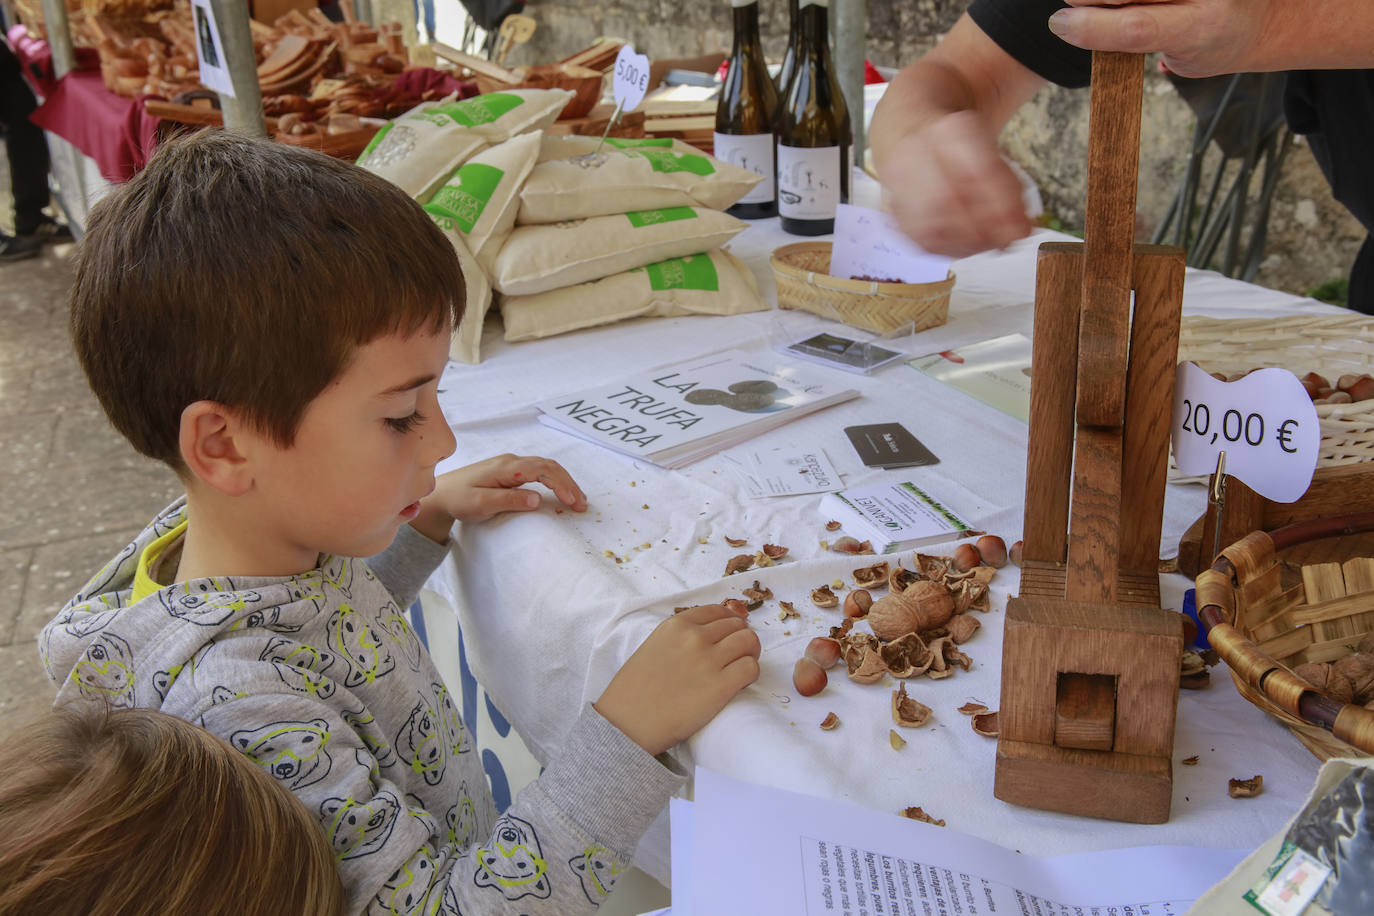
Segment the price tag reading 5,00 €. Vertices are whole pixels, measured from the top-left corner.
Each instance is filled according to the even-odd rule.
[[[1178,468],[1185,474],[1198,475],[1214,472],[1219,452],[1226,451],[1226,474],[1239,478],[1259,494],[1276,502],[1289,503],[1300,498],[1309,486],[1316,464],[1321,437],[1316,410],[1300,381],[1291,372],[1276,368],[1260,369],[1234,382],[1221,382],[1191,362],[1181,362],[1177,370],[1172,432],[1173,451]]]
[[[634,110],[642,101],[646,92],[649,75],[649,61],[646,55],[636,54],[633,47],[627,44],[620,49],[615,64],[613,90],[615,100],[626,112]]]

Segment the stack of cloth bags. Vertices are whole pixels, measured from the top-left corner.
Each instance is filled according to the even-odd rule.
[[[507,341],[527,340],[641,316],[735,313],[767,309],[749,269],[722,247],[748,225],[724,212],[761,179],[747,170],[719,161],[680,141],[661,139],[627,140],[545,135],[572,94],[561,90],[508,90],[464,100],[425,103],[388,124],[358,159],[359,165],[394,182],[418,201],[450,239],[460,260],[466,281],[466,311],[450,347],[452,359],[478,363],[483,322],[491,305],[499,304]]]

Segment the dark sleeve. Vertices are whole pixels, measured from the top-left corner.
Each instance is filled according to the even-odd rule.
[[[1067,6],[1060,0],[973,0],[968,9],[969,17],[1005,51],[1024,66],[1051,82],[1067,88],[1080,88],[1088,85],[1091,72],[1091,52],[1067,44],[1049,30],[1047,22],[1052,13]]]

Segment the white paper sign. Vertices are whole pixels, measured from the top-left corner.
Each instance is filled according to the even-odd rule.
[[[1204,475],[1215,471],[1218,453],[1226,451],[1225,473],[1237,477],[1265,498],[1284,503],[1294,502],[1306,492],[1315,469],[1321,437],[1317,412],[1300,381],[1289,371],[1275,368],[1260,369],[1234,382],[1221,382],[1192,362],[1181,362],[1177,369],[1172,438],[1175,461],[1185,475]]]
[[[816,493],[837,490],[843,486],[838,472],[821,449],[775,448],[745,453],[737,457],[727,455],[747,494],[752,498]]]
[[[950,263],[949,258],[928,253],[902,233],[891,214],[859,206],[839,204],[836,213],[830,271],[832,277],[894,280],[907,283],[939,282],[946,279]]]
[[[641,103],[646,92],[649,72],[649,61],[646,55],[636,54],[632,45],[626,44],[621,49],[616,59],[613,84],[614,97],[618,105],[626,112],[634,110]]]
[[[196,45],[199,62],[199,82],[206,87],[224,95],[234,97],[235,93],[218,27],[209,0],[192,0],[192,11],[197,41]]]

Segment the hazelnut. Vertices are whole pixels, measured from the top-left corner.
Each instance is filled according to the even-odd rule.
[[[808,697],[816,695],[824,689],[827,683],[827,676],[825,670],[818,664],[806,656],[797,661],[794,667],[793,678],[794,686],[800,695]]]
[[[1314,398],[1324,396],[1319,393],[1324,389],[1330,390],[1332,386],[1328,379],[1316,372],[1309,372],[1300,379],[1309,396]]]
[[[973,569],[981,564],[981,558],[977,549],[973,544],[964,543],[955,548],[951,560],[951,567],[957,572],[966,572]]]
[[[838,662],[841,654],[841,647],[837,639],[822,636],[813,638],[807,645],[804,656],[824,668],[830,668]]]
[[[1355,373],[1347,373],[1341,375],[1338,379],[1335,386],[1339,391],[1348,392],[1360,379],[1368,376]]]
[[[1352,396],[1349,392],[1341,391],[1334,391],[1325,398],[1320,400],[1328,404],[1339,404],[1350,403],[1354,400]]]
[[[1362,375],[1347,391],[1353,401],[1357,402],[1374,398],[1374,377],[1367,375]]]
[[[1008,552],[1008,558],[1011,563],[1019,567],[1022,565],[1023,553],[1023,540],[1017,540],[1011,547]]]
[[[851,591],[846,595],[843,607],[843,612],[846,617],[855,618],[862,618],[866,616],[873,604],[872,595],[865,589],[859,588]]]
[[[983,563],[994,568],[1003,568],[1007,562],[1007,548],[1005,542],[1001,537],[994,535],[984,535],[977,540],[976,549]]]

